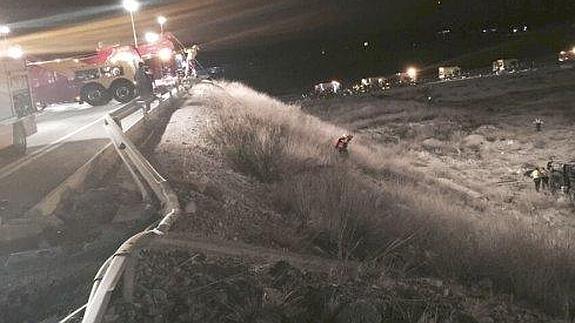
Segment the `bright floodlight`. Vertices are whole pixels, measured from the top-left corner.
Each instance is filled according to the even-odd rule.
[[[154,32],[148,32],[145,34],[145,38],[148,43],[154,43],[158,41],[159,41],[160,37],[161,36]]]
[[[7,53],[9,57],[14,59],[18,59],[22,58],[24,54],[23,49],[19,46],[10,46],[8,49]]]
[[[0,26],[0,34],[1,34],[5,35],[10,33],[11,31],[11,30],[8,26],[4,25]]]
[[[163,48],[158,52],[159,58],[163,61],[168,61],[172,58],[172,54],[173,54],[171,49],[169,48]]]
[[[158,18],[157,16],[157,20],[158,24],[163,25],[167,22],[167,18],[163,16],[159,16]]]
[[[418,72],[416,68],[414,67],[409,67],[407,70],[407,75],[412,79],[416,79],[417,77]]]
[[[124,0],[123,3],[124,8],[128,11],[133,13],[134,12],[138,10],[140,6],[140,4],[138,1],[134,0]]]

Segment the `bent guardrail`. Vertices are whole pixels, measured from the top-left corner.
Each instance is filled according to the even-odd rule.
[[[132,270],[134,265],[132,257],[135,251],[144,246],[146,242],[163,235],[168,232],[181,213],[181,209],[177,196],[168,183],[152,166],[123,131],[121,121],[141,109],[136,102],[132,102],[106,115],[104,120],[105,126],[116,150],[140,189],[144,200],[150,199],[147,188],[151,190],[162,205],[163,215],[160,220],[150,226],[145,230],[133,236],[123,243],[120,247],[100,268],[94,279],[88,302],[59,322],[69,322],[78,318],[83,313],[82,323],[93,323],[102,321],[112,294],[120,279],[124,278],[124,297],[132,298],[134,274]],[[173,100],[173,95],[170,91],[170,97],[166,100],[160,101],[160,107],[167,100]]]

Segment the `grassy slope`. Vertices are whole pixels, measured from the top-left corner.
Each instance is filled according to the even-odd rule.
[[[354,143],[351,158],[341,159],[332,151],[332,142],[343,130],[303,113],[297,106],[288,106],[237,84],[223,84],[231,98],[223,100],[221,95],[208,95],[211,105],[216,108],[217,120],[212,129],[212,140],[238,170],[255,178],[268,187],[267,204],[294,226],[299,237],[290,241],[277,241],[279,245],[305,241],[309,250],[338,258],[364,261],[384,272],[402,275],[429,275],[471,283],[487,282],[498,290],[512,294],[556,315],[569,315],[574,299],[575,260],[569,235],[560,235],[555,231],[510,217],[484,216],[490,211],[482,204],[471,200],[460,192],[437,184],[429,174],[425,174],[410,166],[399,151],[405,147],[384,147],[361,137]]]

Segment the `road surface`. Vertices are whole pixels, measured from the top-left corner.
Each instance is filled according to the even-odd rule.
[[[85,163],[110,142],[103,125],[103,118],[106,113],[119,107],[120,103],[113,101],[110,104],[98,107],[92,107],[86,104],[68,104],[51,106],[37,116],[38,132],[28,138],[28,150],[26,155],[18,159],[11,158],[4,153],[0,157],[0,217],[5,220],[20,217]]]

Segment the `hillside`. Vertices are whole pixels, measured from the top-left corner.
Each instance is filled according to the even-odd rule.
[[[571,71],[559,71],[555,73],[439,84],[426,88],[411,88],[362,97],[306,101],[299,105],[288,105],[236,83],[200,84],[193,89],[193,103],[175,112],[153,158],[175,187],[185,205],[186,214],[161,246],[152,246],[142,254],[137,267],[136,299],[128,304],[116,297],[108,315],[109,321],[230,322],[543,322],[573,318],[575,256],[572,249],[572,207],[551,194],[534,194],[531,182],[521,176],[528,164],[545,162],[551,153],[560,158],[568,158],[573,119],[569,113]],[[357,134],[347,158],[338,155],[333,148],[334,139],[350,129]],[[536,134],[531,123],[534,111],[545,119],[544,131]],[[422,96],[430,93],[437,99],[429,106]],[[498,184],[510,178],[513,184]]]

